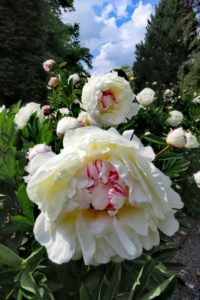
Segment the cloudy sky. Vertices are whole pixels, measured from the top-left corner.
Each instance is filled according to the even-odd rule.
[[[75,22],[80,24],[80,39],[81,45],[89,48],[94,57],[93,60],[93,68],[92,73],[101,74],[123,65],[133,65],[135,45],[144,38],[147,21],[150,15],[154,13],[155,6],[160,0],[79,0],[74,0],[75,12],[67,13],[63,13],[62,17],[64,22],[73,24]]]

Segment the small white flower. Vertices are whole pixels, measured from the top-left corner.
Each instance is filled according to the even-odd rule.
[[[134,97],[132,90],[128,81],[121,77],[117,73],[113,72],[100,76],[94,76],[87,80],[89,81],[84,85],[82,93],[82,108],[89,113],[94,120],[101,125],[106,127],[119,125],[119,124],[124,122],[126,118],[130,118],[138,113],[139,107],[137,103],[133,103]]]
[[[199,147],[199,144],[195,135],[194,135],[189,131],[187,132],[185,132],[186,137],[187,141],[185,147],[186,148],[190,149],[191,148],[195,148]]]
[[[200,104],[200,95],[196,97],[191,101],[196,104]]]
[[[155,81],[151,84],[154,86],[158,85],[157,84],[157,82]]]
[[[81,127],[81,125],[79,121],[75,118],[71,117],[65,117],[60,120],[59,121],[57,125],[57,130],[56,128],[57,135],[63,137],[65,134],[67,130],[75,129],[76,128]]]
[[[29,103],[25,105],[26,106],[20,108],[19,112],[15,115],[14,123],[16,124],[17,128],[18,129],[22,129],[27,125],[28,121],[32,114],[36,112],[36,116],[37,116],[40,122],[43,122],[44,118],[44,116],[41,110],[40,105],[40,104],[32,102]]]
[[[47,72],[53,71],[51,70],[55,67],[53,66],[57,63],[52,59],[48,59],[50,60],[46,60],[43,64],[43,69]]]
[[[200,188],[200,171],[199,171],[193,175],[194,177],[195,182],[196,182],[198,188]]]
[[[58,108],[58,111],[62,116],[67,115],[65,116],[69,115],[70,112],[68,108],[60,108],[59,110]]]
[[[175,129],[169,132],[166,139],[167,144],[178,148],[184,148],[186,144],[186,136],[185,132],[182,127]]]
[[[170,112],[169,111],[170,116],[167,120],[168,124],[172,126],[176,126],[180,124],[182,121],[184,116],[183,115],[180,111],[175,110]]]
[[[136,97],[137,100],[139,104],[143,106],[147,106],[151,104],[153,101],[154,103],[155,97],[155,92],[150,88],[144,88]]]
[[[174,94],[174,92],[170,89],[166,89],[163,95],[164,98],[171,98]]]
[[[4,110],[6,109],[5,105],[2,105],[0,108],[0,113]]]
[[[73,74],[69,76],[68,83],[72,78],[72,81],[74,85],[80,81],[80,76],[77,74]]]

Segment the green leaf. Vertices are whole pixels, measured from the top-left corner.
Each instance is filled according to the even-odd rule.
[[[91,299],[90,300],[94,299],[95,300],[91,293],[91,290],[83,283],[82,282],[80,289],[80,300],[87,300]]]
[[[39,266],[41,261],[43,257],[44,252],[44,248],[43,247],[39,247],[41,248],[36,249],[27,259],[23,260],[23,267],[27,269],[32,272]]]
[[[22,259],[15,253],[7,247],[1,244],[0,245],[0,263],[7,266],[12,267],[15,269],[19,269],[20,268],[22,263]]]
[[[153,290],[148,293],[140,298],[140,300],[147,300],[156,299],[154,298],[159,297],[159,299],[167,299],[173,292],[173,288],[176,280],[176,276],[174,275],[167,279],[159,285]],[[170,292],[168,289],[169,287],[171,290]],[[167,295],[165,296],[164,296],[164,292]],[[161,298],[162,295],[165,298]]]
[[[163,138],[157,136],[152,134],[150,134],[146,136],[141,137],[144,139],[157,144],[162,145],[166,145],[166,143],[163,139]]]
[[[141,299],[140,296],[143,292],[145,288],[148,283],[149,278],[151,274],[156,263],[154,260],[150,259],[142,268],[139,272],[137,279],[136,278],[137,283],[135,285],[135,281],[134,283],[128,298],[128,300],[139,300]]]
[[[117,291],[121,278],[121,263],[111,264],[106,272],[101,283],[100,289],[99,291],[98,300],[112,300],[114,297]]]
[[[23,211],[24,216],[25,216],[28,221],[28,224],[33,225],[34,223],[33,205],[31,201],[30,201],[26,192],[26,188],[24,184],[25,183],[21,184],[19,188],[18,187],[17,195],[18,201]],[[20,221],[18,215],[18,221],[19,221],[23,222],[22,217]],[[16,217],[15,218],[16,220]],[[24,220],[25,222],[25,219]]]
[[[37,287],[33,278],[31,274],[26,270],[22,272],[20,278],[20,284],[21,288],[30,293],[34,295],[37,293]]]

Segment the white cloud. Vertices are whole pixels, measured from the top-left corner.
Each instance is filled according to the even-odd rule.
[[[75,0],[74,5],[77,11],[63,15],[63,20],[68,23],[73,23],[75,22],[80,23],[80,40],[82,45],[90,48],[92,53],[96,54],[93,60],[93,73],[104,73],[109,71],[113,68],[119,67],[123,65],[132,65],[134,57],[134,53],[135,45],[141,41],[144,37],[147,21],[152,13],[154,12],[154,6],[150,3],[144,4],[141,0],[137,5],[133,11],[133,0],[109,0],[111,1],[104,0],[100,1],[92,0]],[[94,5],[98,8],[101,14],[97,16],[95,12]],[[123,20],[118,24],[118,22],[119,20]]]

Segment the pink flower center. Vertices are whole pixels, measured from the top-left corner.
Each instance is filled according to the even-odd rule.
[[[104,112],[104,110],[108,110],[113,104],[117,102],[116,98],[111,89],[109,89],[107,90],[102,92],[102,94],[100,98],[99,99],[99,103],[100,107]]]
[[[103,210],[108,212],[108,214],[112,216],[116,214],[118,211],[124,204],[128,195],[128,188],[126,184],[120,180],[119,174],[115,167],[110,163],[106,161],[99,160],[95,160],[95,161],[88,163],[85,170],[86,175],[88,182],[85,188],[86,194],[88,198],[89,196],[90,202],[90,208],[97,210]]]

